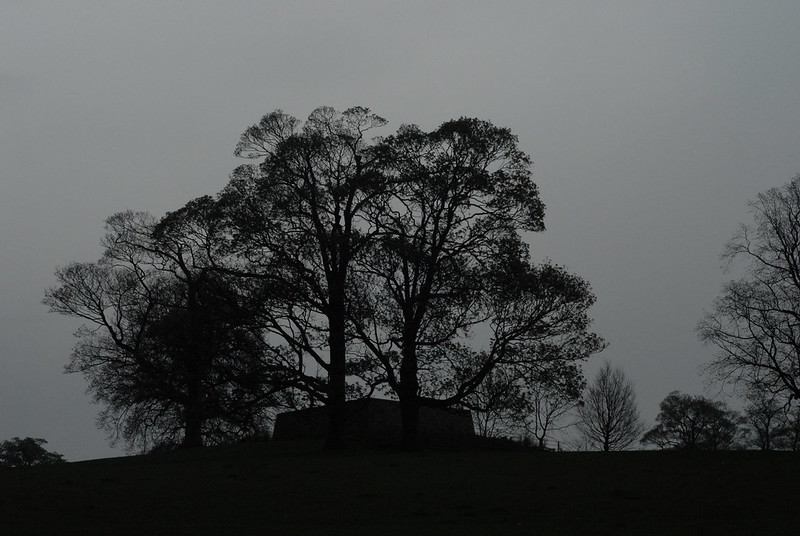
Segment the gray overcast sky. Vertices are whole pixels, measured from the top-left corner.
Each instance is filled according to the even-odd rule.
[[[660,400],[673,389],[700,394],[704,388],[697,369],[712,353],[697,342],[693,326],[725,281],[718,258],[723,244],[747,215],[746,202],[767,187],[782,185],[800,171],[800,2],[696,1],[679,2],[380,1],[24,1],[0,0],[0,439],[40,436],[70,460],[116,455],[93,424],[98,408],[90,403],[82,377],[63,374],[78,322],[48,313],[40,301],[57,265],[98,258],[104,218],[128,207],[160,215],[197,196],[219,192],[237,161],[231,154],[242,130],[276,107],[303,118],[317,106],[367,106],[390,121],[391,130],[406,122],[432,128],[451,117],[475,116],[512,129],[535,162],[534,173],[547,207],[547,231],[530,237],[535,259],[549,258],[590,280],[597,295],[596,328],[611,344],[585,368],[591,377],[604,359],[621,366],[637,385],[642,416],[652,425]]]

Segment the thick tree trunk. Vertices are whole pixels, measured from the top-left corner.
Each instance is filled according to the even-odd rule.
[[[199,380],[193,379],[188,386],[187,401],[184,408],[184,437],[181,447],[188,448],[203,447],[202,427],[204,422],[204,417],[203,400],[201,386]]]
[[[343,433],[346,417],[346,348],[345,325],[345,299],[343,283],[336,282],[330,285],[330,298],[328,319],[329,325],[329,342],[330,358],[328,373],[328,394],[327,405],[329,416],[329,428],[325,448],[330,450],[344,447]]]
[[[202,428],[203,420],[197,413],[198,413],[187,408],[185,424],[185,432],[183,441],[181,446],[184,448],[194,448],[203,446]]]
[[[186,376],[186,402],[184,408],[184,436],[182,447],[187,448],[203,447],[203,441],[202,429],[205,419],[203,382],[208,370],[206,364],[212,362],[207,353],[208,349],[204,343],[204,331],[205,321],[199,296],[200,289],[195,279],[195,284],[189,285],[187,298],[188,316],[186,320],[185,332],[187,346],[186,351],[181,355]]]
[[[402,424],[401,443],[401,450],[408,452],[412,452],[420,450],[419,424],[419,405],[416,396],[401,398],[401,420]]]
[[[416,451],[420,449],[419,419],[419,391],[418,366],[414,344],[410,342],[403,350],[403,358],[400,369],[400,387],[398,395],[400,399],[402,432],[401,433],[401,450],[406,451]]]

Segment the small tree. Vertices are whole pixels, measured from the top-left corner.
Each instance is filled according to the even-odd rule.
[[[61,463],[65,462],[63,455],[46,450],[43,446],[47,441],[40,438],[33,438],[27,437],[23,439],[17,437],[0,443],[0,466],[11,467],[26,467]]]
[[[552,363],[550,369],[542,369],[523,377],[513,377],[508,369],[498,367],[489,374],[474,393],[468,397],[462,405],[472,410],[478,434],[484,437],[519,437],[528,440],[534,439],[538,448],[544,448],[553,432],[563,429],[570,424],[565,422],[566,417],[575,407],[585,386],[585,381],[578,366],[573,363]]]
[[[627,379],[621,369],[612,367],[607,361],[589,388],[586,395],[578,409],[579,419],[577,424],[579,430],[590,447],[606,451],[624,450],[637,440],[643,431],[643,427],[637,407],[633,383]]]
[[[471,410],[477,435],[488,438],[513,436],[518,432],[519,424],[525,419],[525,402],[521,386],[516,382],[506,369],[498,369],[489,373],[477,389],[464,401],[463,406]]]
[[[744,416],[745,422],[751,435],[749,443],[760,450],[773,450],[782,448],[787,442],[790,431],[789,421],[786,404],[778,400],[776,396],[768,394],[761,390],[752,389],[747,395],[748,404],[745,409]]]
[[[567,374],[562,377],[562,381],[555,382],[546,380],[531,383],[526,391],[528,412],[524,421],[527,437],[534,437],[539,448],[545,449],[552,433],[566,428],[570,423],[565,422],[567,415],[571,414],[579,402],[582,389],[585,385],[585,381],[576,366],[574,374]]]
[[[664,449],[705,450],[727,450],[733,448],[741,434],[739,427],[742,421],[738,413],[728,409],[724,402],[712,401],[700,396],[692,396],[673,391],[660,403],[660,412],[656,419],[657,425],[647,432],[641,440],[642,444],[652,444]]]
[[[790,410],[786,412],[785,419],[785,426],[784,431],[785,435],[781,439],[781,447],[787,450],[797,451],[800,450],[800,406],[795,406]]]

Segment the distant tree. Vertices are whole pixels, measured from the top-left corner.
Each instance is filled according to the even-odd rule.
[[[511,378],[507,370],[501,367],[492,371],[471,396],[467,397],[462,405],[472,410],[479,436],[487,437],[514,437],[525,440],[533,439],[539,448],[545,448],[552,433],[565,428],[564,419],[576,407],[586,383],[579,368],[573,363],[564,363],[560,366],[553,366],[551,370],[531,374],[527,377]]]
[[[744,423],[747,429],[749,445],[762,450],[800,450],[800,407],[789,400],[770,394],[758,389],[751,389],[746,396],[747,404],[744,411]]]
[[[800,450],[800,406],[795,405],[786,412],[784,419],[784,434],[779,440],[779,444],[782,449],[796,451]]]
[[[747,396],[748,403],[744,411],[744,419],[751,436],[750,441],[752,445],[761,450],[774,450],[784,448],[791,433],[786,403],[760,390],[751,390]]]
[[[511,437],[520,434],[520,426],[526,416],[524,396],[522,390],[522,386],[503,369],[499,369],[489,373],[471,395],[466,397],[462,405],[472,411],[476,431],[479,436],[488,438]]]
[[[741,279],[728,283],[710,311],[700,321],[697,327],[700,339],[717,347],[717,354],[709,369],[720,380],[737,382],[745,387],[788,398],[800,399],[800,276],[800,175],[780,188],[772,188],[760,194],[748,205],[754,223],[742,226],[726,246],[722,257],[730,264],[742,260],[745,274]]]
[[[27,437],[22,439],[17,437],[0,443],[0,467],[27,467],[39,465],[45,465],[56,464],[65,462],[63,455],[46,450],[43,446],[47,441],[40,438],[33,438]]]
[[[571,423],[564,423],[564,419],[577,408],[586,383],[580,370],[573,364],[568,364],[566,370],[562,369],[558,374],[542,378],[529,384],[526,392],[527,406],[527,414],[524,420],[526,435],[535,438],[539,448],[545,448],[552,433],[567,428]]]
[[[106,406],[99,421],[115,437],[121,437],[129,447],[145,449],[156,444],[181,444],[188,448],[250,434],[265,424],[266,409],[275,404],[283,386],[270,367],[269,352],[262,343],[249,300],[257,299],[258,293],[241,287],[241,282],[211,269],[209,256],[218,255],[224,241],[216,229],[211,200],[202,198],[158,221],[146,213],[124,212],[108,218],[104,257],[95,263],[73,263],[56,271],[59,286],[47,290],[44,301],[53,311],[79,318],[87,323],[75,334],[79,338],[66,371],[83,373],[96,400]]]
[[[612,367],[607,361],[594,380],[589,386],[578,411],[579,418],[577,424],[578,429],[588,444],[594,448],[605,451],[625,450],[642,435],[643,427],[637,406],[633,383],[626,377],[621,369]]]
[[[660,403],[660,411],[656,419],[657,425],[648,431],[641,439],[642,444],[652,444],[664,449],[703,450],[727,450],[735,447],[740,437],[742,420],[737,412],[728,409],[724,402],[712,401],[701,396],[692,396],[673,391]]]

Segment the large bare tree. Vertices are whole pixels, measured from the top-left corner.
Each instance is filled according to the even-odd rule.
[[[709,368],[718,379],[732,382],[741,386],[791,398],[800,399],[800,175],[780,188],[772,188],[760,194],[749,205],[752,223],[740,225],[739,230],[726,245],[723,256],[730,266],[734,263],[745,272],[743,276],[726,284],[711,310],[704,315],[697,327],[700,339],[717,347],[716,356]]]

